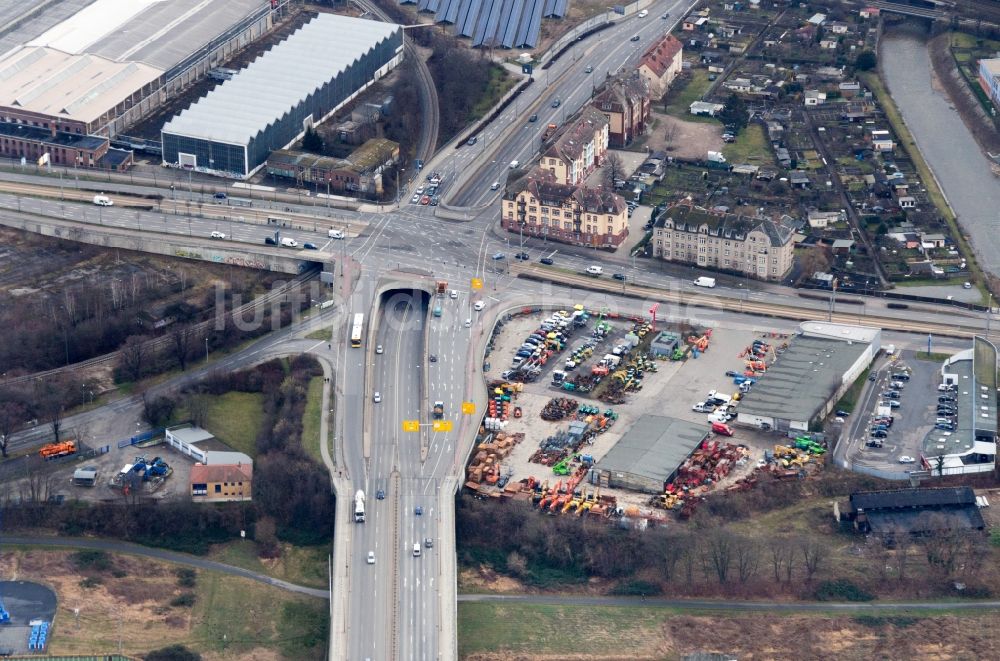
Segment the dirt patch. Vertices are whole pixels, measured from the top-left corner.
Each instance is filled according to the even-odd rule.
[[[509,577],[498,574],[487,566],[481,566],[475,570],[468,569],[460,571],[459,582],[463,591],[484,591],[492,593],[524,593],[526,590],[521,582]]]
[[[665,114],[654,112],[652,116],[653,127],[644,144],[652,151],[665,151],[668,156],[685,159],[704,159],[707,151],[720,151],[724,144],[721,138],[721,127],[712,123],[690,122]]]

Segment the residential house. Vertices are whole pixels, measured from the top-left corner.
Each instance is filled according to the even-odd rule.
[[[787,148],[781,147],[777,147],[775,150],[776,159],[779,165],[786,168],[791,167],[791,157],[789,152]]]
[[[708,16],[700,16],[693,14],[685,18],[682,23],[682,30],[687,31],[693,31],[697,29],[702,29],[709,21]]]
[[[845,220],[843,212],[838,211],[808,211],[807,221],[810,227],[816,229],[826,229],[830,224],[834,224]]]
[[[811,90],[806,90],[804,94],[804,105],[808,107],[816,106],[824,104],[826,101],[827,96],[825,92],[813,89]]]
[[[842,82],[838,84],[838,88],[842,97],[846,99],[851,99],[861,93],[861,87],[859,83],[855,81],[849,82]]]
[[[583,183],[587,176],[603,163],[607,152],[609,141],[609,121],[606,115],[592,106],[585,106],[575,120],[561,131],[543,152],[539,162],[539,168],[549,173],[555,182],[570,185],[578,185]]]
[[[248,501],[252,500],[253,465],[248,463],[206,465],[197,463],[191,467],[189,482],[192,499],[196,502],[217,502]]]
[[[851,255],[855,245],[855,241],[852,239],[837,239],[833,241],[831,248],[833,255],[840,256],[846,257]]]
[[[549,173],[535,171],[506,186],[502,200],[501,227],[512,233],[545,238],[549,240],[583,246],[612,249],[622,244],[628,236],[628,208],[623,198],[611,191],[555,182]]]
[[[650,95],[648,84],[639,74],[613,79],[607,83],[592,101],[592,105],[607,117],[609,124],[609,146],[619,148],[627,146],[638,136],[645,132],[651,110]]]
[[[665,261],[695,264],[699,267],[737,272],[761,279],[780,280],[791,270],[793,262],[793,228],[785,223],[766,218],[754,218],[718,211],[713,211],[686,204],[679,204],[665,210],[655,224],[652,243],[654,256]]]
[[[653,44],[641,57],[639,61],[638,72],[647,83],[649,88],[651,97],[658,99],[664,95],[673,81],[682,69],[683,46],[679,40],[671,34],[667,33]]]
[[[789,174],[789,184],[794,188],[804,189],[810,187],[811,181],[806,173],[802,171],[794,171]]]
[[[838,45],[838,39],[828,37],[824,37],[819,43],[821,49],[831,50],[835,50]]]
[[[842,80],[844,73],[844,67],[822,66],[817,68],[812,72],[819,80]]]
[[[903,196],[898,198],[897,202],[901,209],[910,209],[915,208],[916,204],[915,198],[911,196]]]
[[[828,24],[827,28],[831,33],[842,35],[847,33],[849,29],[849,25],[843,22],[836,21]]]
[[[784,133],[784,127],[779,121],[769,120],[766,123],[766,127],[768,135],[768,139],[772,142],[779,142],[782,140]]]
[[[824,24],[826,20],[826,15],[821,13],[817,13],[808,19],[808,23],[815,26],[819,26]]]
[[[865,19],[878,18],[880,15],[880,9],[875,7],[863,7],[859,12],[860,17]]]

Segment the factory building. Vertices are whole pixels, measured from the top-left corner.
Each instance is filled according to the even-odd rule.
[[[234,178],[246,178],[263,167],[271,151],[288,147],[302,136],[306,128],[325,119],[399,64],[403,57],[403,33],[399,25],[329,14],[320,14],[240,72],[172,119],[162,128],[163,164]]]
[[[662,494],[668,482],[673,479],[681,465],[709,436],[710,430],[708,426],[657,415],[642,415],[598,463],[595,468],[601,485],[649,493]]]

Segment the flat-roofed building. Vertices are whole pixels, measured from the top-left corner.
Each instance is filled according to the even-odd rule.
[[[613,488],[623,488],[647,493],[662,494],[668,482],[675,477],[677,471],[684,462],[710,434],[710,427],[664,416],[642,415],[604,456],[599,458],[596,468],[600,476],[601,483]]]

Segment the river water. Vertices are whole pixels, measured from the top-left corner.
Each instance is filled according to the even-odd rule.
[[[891,32],[884,37],[879,52],[880,64],[885,81],[922,154],[937,178],[965,233],[969,236],[983,269],[1000,277],[1000,179],[992,174],[988,158],[981,152],[970,131],[942,93],[932,88],[931,81],[932,66],[924,38],[904,32]]]

